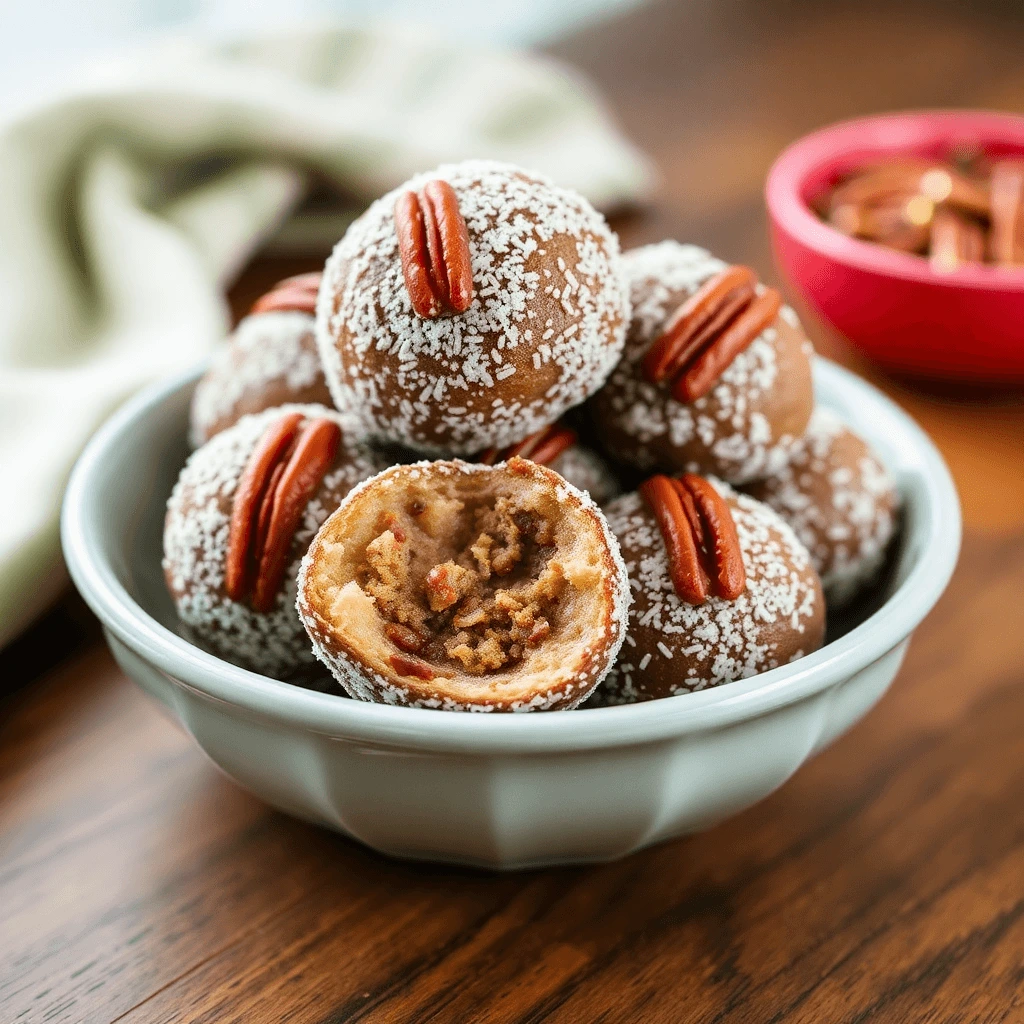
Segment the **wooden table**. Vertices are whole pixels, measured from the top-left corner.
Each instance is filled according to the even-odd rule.
[[[116,669],[87,613],[69,598],[0,661],[0,1022],[496,1021],[793,1022],[1024,1021],[1024,411],[1018,399],[977,397],[961,402],[881,382],[929,428],[950,461],[965,500],[966,534],[961,564],[946,596],[919,632],[897,684],[869,717],[767,801],[706,834],[666,844],[613,865],[502,876],[389,862],[349,841],[272,812],[216,772],[181,731]],[[669,235],[704,242],[723,255],[771,271],[759,188],[771,159],[791,138],[835,118],[878,109],[953,104],[1024,109],[1024,23],[999,13],[935,3],[925,6],[695,1],[633,12],[555,48],[600,84],[626,128],[656,159],[665,179],[656,208],[620,223],[628,245]],[[260,262],[235,293],[241,304],[287,267]],[[856,360],[818,329],[819,347],[852,364]]]

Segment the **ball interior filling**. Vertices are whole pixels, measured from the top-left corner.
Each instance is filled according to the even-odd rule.
[[[406,655],[428,665],[438,675],[495,676],[524,668],[533,673],[557,667],[565,657],[578,658],[586,627],[601,615],[603,551],[596,535],[560,504],[554,486],[505,472],[498,479],[483,474],[415,481],[375,492],[374,508],[362,509],[328,573],[332,581],[335,622],[353,622],[355,607],[372,599],[378,638],[375,644],[394,666]]]

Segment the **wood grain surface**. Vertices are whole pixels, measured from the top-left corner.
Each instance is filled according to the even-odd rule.
[[[455,1022],[1024,1022],[1024,406],[1018,396],[925,393],[878,377],[817,325],[811,327],[819,347],[875,379],[919,418],[946,453],[963,496],[967,525],[963,555],[950,589],[918,632],[895,687],[866,719],[769,799],[716,829],[605,866],[498,875],[391,862],[337,836],[274,813],[220,775],[173,722],[118,672],[82,604],[70,597],[0,658],[0,1022]],[[664,179],[654,207],[618,220],[627,245],[669,236],[697,241],[772,276],[760,192],[765,171],[780,148],[810,128],[859,112],[927,105],[969,105],[1024,110],[1024,23],[1015,6],[695,2],[640,9],[560,44],[555,51],[597,80],[625,128],[656,160]],[[251,268],[233,295],[240,308],[272,280],[303,265],[264,260]]]

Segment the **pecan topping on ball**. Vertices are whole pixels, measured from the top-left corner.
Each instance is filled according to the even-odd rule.
[[[739,597],[747,587],[743,556],[731,511],[726,501],[709,481],[695,474],[684,474],[680,479],[657,474],[641,484],[639,491],[653,512],[666,545],[670,576],[677,595],[689,604],[700,605],[711,595],[730,601]]]
[[[477,457],[477,461],[487,465],[492,465],[518,456],[538,464],[549,466],[565,451],[573,446],[577,440],[576,432],[561,424],[555,423],[531,435],[519,442],[501,449],[493,448],[486,449]]]
[[[471,305],[474,293],[468,231],[455,191],[448,182],[435,178],[418,191],[407,191],[396,201],[394,215],[404,279],[413,308],[418,316],[432,320],[444,313],[462,313]]]
[[[267,612],[272,609],[286,572],[290,546],[307,504],[335,458],[341,439],[341,430],[337,423],[328,419],[311,420],[302,427],[302,413],[291,413],[270,425],[254,448],[237,487],[233,502],[225,570],[225,591],[232,600],[241,601],[249,596],[251,607],[258,612]]]
[[[661,334],[646,353],[642,364],[645,377],[652,383],[658,384],[672,377],[672,396],[682,402],[692,402],[710,392],[723,372],[775,319],[782,305],[781,295],[773,287],[757,292],[757,277],[749,267],[734,265],[709,279],[677,309]]]
[[[250,311],[250,315],[271,312],[299,311],[314,315],[316,308],[317,296],[322,276],[322,272],[313,272],[286,278],[279,282],[268,292],[255,301]]]

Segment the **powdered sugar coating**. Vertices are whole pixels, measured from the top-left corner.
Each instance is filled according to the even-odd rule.
[[[753,495],[773,507],[790,525],[807,548],[821,577],[830,605],[837,606],[847,602],[875,578],[883,565],[886,549],[895,531],[899,498],[894,481],[878,457],[831,411],[818,406],[813,413],[807,432],[789,462],[774,477],[750,488]]]
[[[487,447],[504,447],[548,425],[601,386],[620,356],[629,315],[629,292],[623,277],[617,238],[587,201],[573,191],[557,187],[538,174],[493,161],[470,160],[421,175],[378,200],[352,224],[327,261],[318,303],[317,336],[329,385],[338,407],[354,410],[368,433],[431,453],[471,454]],[[397,196],[439,177],[448,181],[455,191],[469,231],[475,299],[463,314],[423,320],[414,313],[403,278],[393,214]]]
[[[631,288],[632,319],[622,360],[593,402],[594,427],[614,458],[645,470],[659,468],[711,473],[736,484],[773,474],[784,466],[805,428],[813,405],[810,369],[812,349],[792,309],[784,306],[777,320],[733,360],[709,394],[688,405],[672,399],[668,385],[653,385],[642,376],[641,360],[674,311],[709,278],[725,269],[728,265],[697,246],[665,241],[625,252],[623,261]]]
[[[549,466],[582,492],[586,492],[598,506],[602,506],[620,494],[622,489],[617,479],[605,461],[591,449],[576,443],[558,456]]]
[[[193,395],[190,417],[190,442],[198,447],[246,414],[253,414],[288,402],[330,404],[330,397],[316,345],[313,316],[299,311],[275,311],[245,317],[238,325],[225,346],[218,350]]]
[[[612,502],[606,510],[611,530],[618,536],[634,594],[627,643],[598,693],[604,703],[627,703],[699,690],[750,676],[795,660],[819,647],[823,639],[825,601],[808,553],[785,522],[771,508],[716,481],[715,485],[730,503],[744,557],[747,584],[745,592],[733,602],[712,597],[702,605],[689,605],[677,596],[669,576],[666,548],[654,516],[639,494],[633,491]]]
[[[392,490],[397,494],[389,503],[398,508],[402,501],[399,496],[410,481],[438,480],[446,476],[501,473],[509,464],[488,465],[454,460],[416,463],[392,467],[354,487],[341,507],[324,523],[302,561],[298,574],[297,610],[312,641],[313,652],[352,697],[367,701],[437,710],[472,712],[521,712],[576,708],[593,692],[619,653],[626,631],[630,599],[629,580],[617,542],[604,515],[590,497],[547,468],[529,462],[530,472],[554,486],[559,503],[576,513],[582,513],[597,532],[604,549],[606,569],[602,583],[609,607],[603,630],[575,652],[577,663],[585,668],[578,674],[552,681],[550,685],[515,699],[493,698],[485,692],[486,679],[482,680],[479,700],[462,700],[438,688],[444,683],[442,677],[426,683],[378,672],[335,634],[322,609],[316,578],[323,544],[330,544],[331,530],[348,508],[376,490]]]
[[[304,631],[294,609],[298,563],[319,527],[354,484],[376,472],[381,467],[368,452],[345,436],[332,469],[328,471],[308,505],[293,541],[291,563],[272,610],[264,614],[254,612],[247,604],[233,601],[224,593],[224,575],[233,496],[254,446],[270,424],[286,413],[299,410],[307,418],[329,417],[344,427],[344,419],[336,411],[313,405],[288,405],[242,418],[232,427],[219,433],[189,458],[169,498],[165,522],[163,571],[186,634],[222,658],[272,676],[285,677],[313,663]]]

